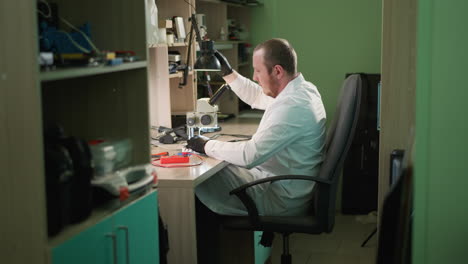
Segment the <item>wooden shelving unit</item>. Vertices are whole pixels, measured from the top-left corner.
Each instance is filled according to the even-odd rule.
[[[182,59],[182,63],[186,63],[188,51],[191,48],[190,68],[193,68],[196,57],[195,40],[189,48],[187,38],[184,43],[174,43],[173,45],[157,44],[149,47],[149,57],[148,61],[150,74],[150,113],[151,125],[172,127],[171,113],[183,113],[195,110],[197,97],[197,75],[190,72],[185,86],[181,86],[183,76],[181,72],[168,74],[168,51],[178,51]],[[169,19],[177,16],[183,18],[186,33],[190,32],[191,23],[189,18],[195,11],[199,14],[205,14],[208,28],[208,37],[215,40],[215,47],[221,51],[229,60],[232,66],[242,74],[250,76],[250,62],[239,62],[238,45],[249,43],[248,39],[232,41],[220,41],[219,32],[222,26],[227,34],[227,19],[235,19],[241,22],[248,30],[250,23],[249,8],[243,5],[235,4],[214,0],[156,0],[159,19]],[[238,114],[238,98],[232,93],[224,97],[219,104],[221,111]]]
[[[240,45],[244,45],[250,43],[249,38],[237,40],[221,40],[220,33],[222,27],[228,37],[228,20],[234,20],[238,24],[243,25],[244,30],[249,31],[251,22],[250,15],[250,8],[249,6],[215,0],[197,0],[197,13],[201,14],[205,14],[207,27],[208,37],[214,40],[216,49],[220,51],[226,57],[233,68],[241,74],[247,77],[251,77],[251,54],[247,54],[248,60],[246,61],[241,61],[239,50]],[[239,109],[239,101],[236,95],[231,91],[230,91],[222,97],[219,102],[219,108],[222,113],[238,115]],[[215,90],[219,85],[212,83]]]
[[[191,49],[191,56],[189,66],[192,70],[196,55],[195,46],[195,40],[189,48],[188,43],[188,38],[184,43],[162,44],[158,44],[149,48],[149,66],[151,74],[150,77],[150,113],[151,125],[171,127],[171,112],[184,112],[193,111],[196,106],[196,80],[192,71],[189,72],[186,85],[181,86],[183,75],[181,71],[171,74],[168,71],[168,51],[178,51],[182,58],[181,63],[186,63],[188,51]],[[194,12],[195,0],[156,0],[156,4],[158,8],[158,19],[170,19],[176,16],[183,18],[186,34],[189,34],[191,25],[188,19]]]
[[[0,45],[0,73],[1,78],[0,107],[0,168],[2,176],[0,182],[6,190],[0,194],[0,198],[4,201],[1,211],[6,212],[7,220],[2,223],[0,240],[6,263],[36,263],[43,264],[52,263],[53,256],[52,249],[62,241],[70,240],[78,233],[97,223],[113,211],[94,211],[88,220],[72,225],[68,229],[73,231],[60,233],[52,238],[47,236],[46,180],[43,129],[50,123],[59,123],[64,129],[66,135],[88,140],[99,138],[129,138],[133,145],[132,165],[148,163],[150,154],[149,143],[148,56],[148,50],[146,42],[146,4],[144,0],[129,1],[121,0],[55,0],[60,15],[74,25],[91,24],[92,40],[100,50],[127,50],[134,51],[140,60],[115,66],[60,68],[41,72],[38,62],[39,48],[37,1],[20,2],[13,0],[5,0],[0,5],[0,15],[8,24],[0,23],[0,29],[6,34]],[[16,29],[10,30],[13,23]],[[70,29],[62,24],[64,30]]]

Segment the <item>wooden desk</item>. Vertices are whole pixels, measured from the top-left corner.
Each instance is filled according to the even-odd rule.
[[[163,168],[157,167],[158,182],[159,202],[161,216],[168,229],[170,249],[168,255],[168,264],[197,264],[197,258],[196,227],[195,214],[195,187],[225,167],[229,163],[211,158],[206,157],[201,165],[192,167],[180,168]],[[253,135],[258,127],[259,119],[236,119],[220,124],[222,131],[217,133],[232,134]],[[174,146],[152,147],[152,153],[167,151],[176,153],[182,149],[174,150]],[[219,140],[229,140],[229,137],[224,136],[217,138]],[[212,136],[216,133],[210,133],[206,136]]]

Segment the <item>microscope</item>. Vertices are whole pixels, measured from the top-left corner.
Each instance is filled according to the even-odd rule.
[[[230,89],[230,86],[224,83],[216,92],[211,98],[201,98],[197,100],[196,111],[192,112],[187,112],[186,114],[187,134],[189,139],[196,135],[194,134],[197,130],[199,134],[203,132],[205,133],[212,132],[220,131],[221,129],[218,125],[218,120],[217,116],[218,112],[218,105],[215,104],[221,97],[225,91]]]
[[[230,89],[229,85],[225,84],[220,87],[214,95],[212,92],[210,82],[210,78],[208,72],[220,71],[221,67],[220,63],[214,54],[215,53],[214,42],[211,40],[203,40],[200,33],[197,19],[195,14],[192,14],[190,21],[192,22],[190,30],[189,45],[190,48],[192,41],[192,34],[194,30],[195,32],[196,41],[200,44],[200,50],[201,56],[196,61],[194,67],[194,71],[201,71],[205,72],[206,80],[209,96],[209,98],[201,98],[197,100],[196,112],[186,112],[187,135],[189,139],[193,137],[196,131],[200,133],[205,132],[211,132],[220,131],[221,129],[218,125],[218,106],[215,104],[226,90]],[[179,85],[181,87],[185,86],[189,69],[187,67],[184,69],[183,80]],[[191,49],[188,49],[187,58],[187,65],[190,65],[190,53]]]

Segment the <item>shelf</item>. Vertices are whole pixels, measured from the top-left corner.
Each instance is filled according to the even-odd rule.
[[[66,79],[89,76],[94,75],[103,74],[115,72],[131,70],[135,69],[144,68],[148,65],[146,61],[139,61],[137,62],[130,62],[115,66],[80,67],[72,68],[60,69],[48,71],[42,71],[40,74],[40,81],[50,81]]]
[[[237,44],[248,43],[248,41],[246,40],[215,40],[214,43],[217,44]]]
[[[169,74],[169,78],[179,78],[183,77],[183,72],[179,72],[175,73]]]
[[[217,50],[225,50],[232,49],[234,48],[234,44],[237,44],[235,43],[223,43],[215,42],[214,44],[214,48]]]
[[[226,41],[216,40],[215,42],[214,40],[214,45],[215,49],[219,50],[223,50],[232,49],[237,46],[234,45],[236,45],[246,43],[248,43],[248,41]]]
[[[219,4],[225,4],[229,6],[239,7],[243,7],[258,6],[258,5],[241,4],[228,2],[217,0],[197,0],[197,1],[206,3]]]
[[[152,44],[148,45],[149,48],[166,47],[170,47],[168,48],[175,47],[187,47],[188,45],[188,43],[184,43],[186,42],[182,43],[174,43],[170,44],[164,43]]]
[[[180,71],[179,72],[171,74],[169,74],[169,78],[181,78],[183,77],[183,73],[184,72]],[[189,71],[189,73],[187,74],[192,75],[193,73],[193,71]]]
[[[168,47],[184,47],[188,46],[188,43],[184,43],[186,42],[182,43],[177,43],[167,44]]]
[[[167,44],[165,43],[159,43],[157,44],[150,44],[149,43],[148,48],[154,48],[163,47],[167,47]]]
[[[187,112],[173,111],[171,113],[172,116],[184,116],[188,113]]]

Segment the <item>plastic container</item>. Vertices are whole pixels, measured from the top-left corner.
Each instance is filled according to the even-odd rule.
[[[158,9],[156,4],[154,0],[147,0],[147,19],[146,23],[147,37],[147,41],[150,46],[154,45],[159,43],[158,16]]]
[[[94,166],[95,176],[99,177],[113,172],[128,165],[132,159],[132,151],[133,147],[130,139],[122,139],[118,140],[99,140],[90,142],[90,147],[92,155]]]

